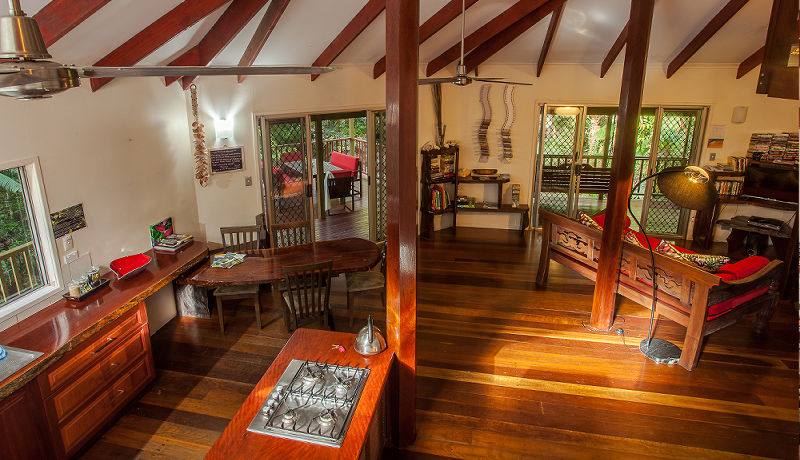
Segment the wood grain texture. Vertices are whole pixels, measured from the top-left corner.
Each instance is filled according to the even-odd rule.
[[[763,46],[749,56],[738,65],[737,71],[736,78],[739,79],[748,73],[755,68],[761,65],[763,59],[765,47]]]
[[[181,32],[185,30],[224,4],[227,0],[184,0],[183,2],[168,12],[94,64],[96,66],[130,66],[137,63]],[[96,91],[109,82],[114,78],[91,78],[92,91]]]
[[[461,15],[462,11],[462,0],[452,0],[444,6],[420,26],[419,31],[419,43],[421,44],[445,26]],[[373,70],[373,77],[377,79],[386,71],[386,58],[385,56],[375,63]],[[466,11],[479,0],[468,0],[463,4]]]
[[[52,0],[33,16],[38,25],[46,46],[49,47],[109,2],[111,0]]]
[[[624,46],[625,46],[627,39],[628,29],[630,25],[630,21],[628,21],[620,33],[602,62],[600,73],[600,77],[603,78],[614,62]]]
[[[417,222],[415,205],[417,198],[417,179],[416,175],[418,104],[418,69],[419,49],[418,42],[419,2],[415,0],[387,0],[386,40],[387,60],[386,93],[386,173],[387,177],[386,230],[386,293],[387,343],[397,356],[392,411],[398,419],[391,424],[398,430],[393,436],[395,442],[402,447],[414,441],[415,431],[416,308],[417,264]]]
[[[386,0],[369,0],[366,4],[323,51],[317,59],[313,62],[312,66],[328,66],[369,26],[386,7]],[[312,81],[319,77],[317,73],[311,76]]]
[[[211,259],[179,279],[179,283],[210,287],[259,284],[266,284],[284,279],[283,266],[329,261],[333,260],[333,274],[367,270],[379,261],[380,251],[375,244],[367,240],[356,238],[347,238],[338,240],[320,241],[301,245],[252,251],[245,251],[247,255],[243,262],[230,268],[211,268]]]
[[[790,302],[780,303],[764,337],[752,337],[750,321],[740,322],[707,338],[697,369],[690,373],[678,366],[656,365],[634,348],[646,336],[649,311],[620,296],[615,326],[624,329],[624,336],[592,332],[583,327],[590,317],[593,282],[558,264],[551,264],[547,289],[537,289],[533,278],[539,258],[539,236],[531,233],[522,239],[516,231],[460,228],[454,236],[450,231],[436,232],[433,239],[419,241],[417,357],[417,437],[414,444],[403,450],[386,449],[383,459],[508,458],[536,458],[538,453],[547,458],[796,458],[798,442],[797,313]],[[251,310],[244,308],[226,310],[227,334],[221,335],[215,320],[176,318],[152,337],[158,377],[146,392],[132,403],[114,425],[83,454],[82,459],[139,458],[202,459],[291,336],[284,330],[280,308],[264,295],[264,329],[258,330]],[[331,305],[338,325],[348,326],[344,279],[333,279]],[[359,299],[355,332],[366,320],[366,307],[384,331],[379,295]],[[656,335],[679,344],[686,330],[669,319],[660,320]],[[725,245],[716,243],[714,253],[725,253]]]
[[[291,0],[272,0],[268,7],[247,47],[246,47],[238,64],[240,66],[251,66],[262,49],[286,8]],[[237,82],[241,83],[245,80],[246,76],[240,75]]]
[[[594,294],[591,324],[595,329],[608,330],[613,323],[617,281],[617,274],[622,247],[622,235],[627,208],[627,200],[632,186],[633,170],[637,131],[646,68],[647,56],[654,4],[654,0],[633,1],[631,8],[623,73],[612,167],[611,186],[609,190],[606,220],[601,241],[602,251],[600,255]]]
[[[678,70],[721,28],[749,1],[747,0],[730,0],[692,39],[683,49],[681,49],[668,65],[666,75],[668,79]]]
[[[564,5],[562,2],[552,13],[551,18],[537,63],[537,67],[536,76],[539,77],[541,73],[552,43],[560,23]]]
[[[118,318],[152,294],[207,257],[208,251],[206,244],[195,241],[173,254],[155,253],[151,250],[146,253],[153,259],[145,271],[129,279],[111,281],[110,286],[80,302],[61,300],[0,333],[0,344],[43,352],[41,357],[0,383],[0,400],[40,374],[63,355],[90,337],[107,324]]]

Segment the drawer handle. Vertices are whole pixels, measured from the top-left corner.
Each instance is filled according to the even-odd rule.
[[[108,407],[113,404],[116,399],[123,394],[124,394],[125,390],[123,389],[118,389],[115,391],[119,392],[116,395],[112,396],[110,400],[105,404],[103,406],[104,408]]]
[[[106,337],[106,342],[97,349],[96,350],[92,352],[92,354],[96,354],[100,353],[103,349],[109,345],[118,338],[114,337],[108,337],[107,339]]]
[[[98,381],[106,379],[111,373],[116,366],[117,368],[118,364],[116,363],[111,363],[110,368],[104,372],[104,373],[97,377],[95,377],[95,380]]]

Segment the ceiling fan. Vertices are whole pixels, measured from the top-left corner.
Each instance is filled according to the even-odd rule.
[[[80,78],[170,76],[233,75],[274,75],[297,74],[322,74],[336,69],[330,67],[249,66],[157,66],[103,67],[64,65],[48,60],[51,56],[46,49],[39,27],[34,19],[26,16],[20,7],[19,0],[9,0],[9,16],[0,16],[0,95],[21,99],[37,99],[51,97],[51,95],[80,85]]]
[[[506,81],[502,78],[478,77],[471,77],[467,75],[466,68],[464,64],[465,19],[465,0],[462,0],[462,18],[461,31],[460,54],[459,62],[456,69],[456,75],[452,77],[434,78],[427,78],[419,79],[419,85],[443,83],[452,83],[459,86],[465,86],[471,84],[473,80],[487,83],[497,83],[511,85],[532,85],[531,83],[527,83]]]

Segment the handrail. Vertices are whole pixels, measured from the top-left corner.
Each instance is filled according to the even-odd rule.
[[[10,299],[17,296],[26,290],[34,288],[33,274],[31,268],[30,252],[33,248],[33,242],[31,241],[14,247],[0,253],[0,304],[7,302]],[[20,254],[22,259],[23,264],[20,263]],[[27,278],[27,288],[25,281]],[[9,269],[5,268],[8,264]]]

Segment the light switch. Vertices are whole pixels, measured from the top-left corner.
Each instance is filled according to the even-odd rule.
[[[63,237],[62,244],[63,244],[63,248],[65,252],[71,250],[73,247],[73,238],[71,232]]]
[[[68,264],[77,260],[78,258],[78,252],[79,251],[75,250],[64,255],[64,261],[67,265]]]
[[[252,176],[245,176],[245,186],[252,186]]]
[[[711,152],[709,156],[709,160],[711,161],[714,161],[716,158],[716,152]]]

